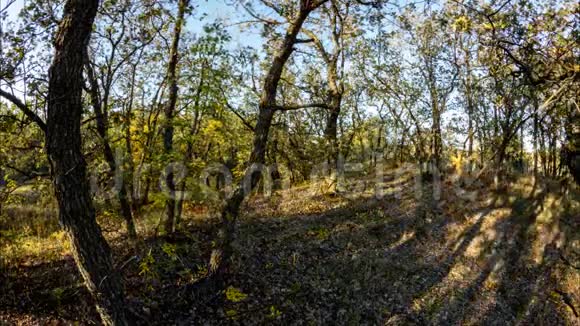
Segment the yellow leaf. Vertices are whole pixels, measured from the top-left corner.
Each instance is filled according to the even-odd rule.
[[[463,154],[460,152],[451,157],[451,162],[453,166],[454,166],[456,171],[462,171],[463,163]]]
[[[247,295],[241,291],[241,290],[231,286],[226,289],[225,295],[226,293],[226,299],[232,302],[239,302],[247,298]]]

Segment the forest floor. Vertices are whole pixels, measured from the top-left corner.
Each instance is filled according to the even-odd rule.
[[[507,180],[500,191],[482,187],[468,196],[459,196],[451,182],[443,183],[440,200],[434,201],[417,198],[413,175],[390,173],[384,177],[385,196],[378,200],[370,184],[344,196],[316,195],[308,185],[277,192],[271,197],[255,196],[246,204],[239,224],[235,258],[227,289],[218,295],[195,299],[188,290],[204,273],[217,223],[212,212],[188,205],[181,230],[171,237],[155,236],[154,223],[140,218],[138,230],[143,237],[136,243],[129,243],[117,230],[123,228],[100,216],[106,235],[112,246],[117,266],[122,266],[128,306],[140,324],[286,324],[487,325],[578,325],[580,308],[580,198],[577,187],[564,191],[551,182],[534,182],[529,176]],[[76,270],[62,232],[55,225],[44,223],[40,232],[32,224],[0,222],[0,253],[4,261],[0,269],[0,324],[98,324],[98,318]]]

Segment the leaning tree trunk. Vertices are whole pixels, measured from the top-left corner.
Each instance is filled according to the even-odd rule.
[[[48,159],[51,166],[53,183],[59,207],[59,219],[70,240],[75,261],[89,291],[93,297],[98,311],[104,325],[125,325],[124,302],[121,278],[114,269],[110,249],[96,221],[95,212],[90,194],[90,189],[86,173],[86,163],[82,154],[81,127],[82,102],[81,98],[83,81],[82,74],[85,53],[98,5],[98,0],[68,0],[65,5],[63,17],[58,28],[54,42],[55,52],[49,72],[49,85],[47,106],[46,143]]]
[[[260,180],[261,173],[253,174],[255,166],[265,163],[265,154],[269,133],[275,110],[261,104],[258,120],[255,128],[253,148],[250,158],[249,165],[242,180],[226,203],[221,213],[221,227],[218,234],[218,239],[216,246],[212,252],[209,264],[208,272],[208,276],[214,278],[215,281],[221,281],[221,277],[225,274],[229,267],[230,260],[233,252],[232,243],[234,239],[236,222],[239,215],[240,206],[245,198],[254,188]]]
[[[290,23],[280,47],[275,53],[272,62],[264,80],[259,106],[259,115],[254,131],[253,147],[244,176],[240,183],[226,203],[221,213],[221,226],[215,248],[212,252],[208,268],[208,279],[219,285],[223,280],[223,276],[228,269],[233,251],[232,244],[235,234],[235,228],[241,204],[259,182],[262,173],[255,174],[255,168],[265,163],[265,156],[270,129],[277,106],[276,101],[277,88],[285,65],[294,50],[298,35],[305,20],[312,11],[326,2],[326,0],[320,0],[315,2],[307,0],[300,0],[300,11]]]
[[[188,4],[188,0],[179,0],[178,9],[178,13],[174,28],[173,39],[170,52],[170,58],[168,68],[169,100],[165,108],[165,121],[163,137],[164,151],[168,156],[172,154],[173,150],[173,138],[174,130],[173,121],[177,99],[178,88],[177,83],[177,72],[178,54],[181,31],[184,20],[185,11]],[[165,228],[167,233],[173,233],[175,230],[175,210],[176,206],[174,172],[172,168],[167,171],[166,180],[166,184],[168,191],[168,197],[165,206]]]

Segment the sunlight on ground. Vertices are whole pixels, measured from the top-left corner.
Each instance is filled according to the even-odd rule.
[[[518,258],[531,272],[535,268],[541,271],[545,263],[553,264],[555,257],[546,251],[550,248],[562,248],[568,240],[560,227],[559,219],[566,215],[565,205],[577,210],[578,198],[570,197],[563,198],[562,194],[550,193],[541,196],[545,189],[534,189],[530,178],[523,178],[513,183],[509,195],[488,214],[478,213],[466,219],[469,223],[462,225],[457,222],[453,228],[449,228],[448,243],[454,252],[458,252],[461,256],[456,258],[447,274],[441,282],[413,301],[413,310],[417,312],[423,311],[429,314],[439,311],[439,307],[457,302],[461,308],[467,304],[459,293],[469,293],[474,290],[478,293],[475,305],[480,306],[479,312],[485,311],[498,303],[498,289],[509,275],[505,275],[507,268],[514,268],[514,262],[505,262],[511,253],[521,252],[525,255]],[[544,277],[538,277],[530,285],[529,301],[521,309],[521,318],[537,308],[541,301],[539,294],[545,281]],[[580,273],[569,272],[562,276],[562,288],[579,290]],[[530,201],[522,205],[522,200],[529,198],[539,198],[539,202]],[[481,317],[473,317],[473,321],[482,321]],[[524,238],[529,244],[529,249],[525,248]],[[561,300],[557,297],[556,304],[561,305]],[[481,287],[467,288],[473,286],[481,283]],[[513,246],[522,246],[519,250]],[[443,321],[446,316],[439,316]],[[470,315],[465,311],[463,315]],[[515,239],[523,236],[523,239]]]
[[[508,217],[510,210],[508,209],[499,209],[489,213],[482,217],[482,221],[478,231],[476,230],[479,234],[474,237],[469,243],[465,251],[465,256],[473,258],[478,258],[484,256],[484,254],[489,252],[496,243],[496,241],[501,241],[498,237],[497,225],[503,222]],[[463,241],[467,240],[462,238],[457,243],[455,250],[458,250]],[[469,227],[474,227],[473,225]]]
[[[69,254],[70,254],[70,245],[68,239],[63,231],[58,231],[51,234],[47,237],[29,236],[24,236],[20,235],[14,236],[11,240],[0,242],[0,255],[4,260],[6,265],[20,264],[23,265],[35,265],[44,262],[58,260]],[[2,237],[10,238],[10,235],[2,232]]]
[[[398,247],[399,247],[415,237],[415,231],[409,231],[411,232],[406,232],[395,242],[388,247],[388,250],[394,250]]]
[[[352,298],[359,298],[357,292],[372,291],[375,286],[399,287],[396,291],[409,296],[409,308],[411,312],[445,324],[448,318],[462,317],[465,325],[486,319],[488,313],[497,312],[513,303],[510,296],[521,291],[527,297],[517,308],[519,319],[539,307],[548,299],[542,297],[547,277],[554,273],[560,288],[570,293],[580,290],[580,273],[555,270],[550,250],[565,246],[578,246],[578,239],[567,239],[561,221],[564,215],[577,213],[579,207],[574,193],[565,197],[558,193],[546,193],[541,186],[532,191],[533,184],[527,177],[512,183],[505,194],[484,189],[479,191],[476,200],[462,198],[449,189],[443,188],[443,197],[437,206],[440,212],[429,215],[428,221],[417,218],[418,202],[413,184],[414,176],[405,174],[390,174],[385,177],[385,189],[391,194],[378,200],[369,190],[374,188],[372,175],[368,177],[366,187],[348,196],[312,195],[310,184],[279,191],[268,197],[259,194],[251,198],[243,209],[238,251],[245,257],[261,256],[272,246],[280,245],[260,266],[272,277],[269,281],[281,286],[287,279],[278,280],[276,273],[300,274],[299,284],[311,277],[309,292],[317,287],[326,288],[334,295],[344,287]],[[46,220],[29,220],[27,225],[15,225],[14,234],[3,230],[0,239],[0,254],[8,265],[32,265],[61,259],[69,253],[68,242],[62,231],[42,232]],[[203,267],[203,257],[193,248],[211,242],[211,231],[207,238],[192,237],[182,244],[168,246],[162,243],[155,253],[155,266],[171,280],[186,280],[195,269],[185,268],[180,259],[194,261]],[[112,244],[127,247],[123,221],[109,207],[97,217],[105,235]],[[187,204],[184,208],[183,229],[198,222],[200,228],[216,221],[218,206]],[[138,232],[144,239],[157,232],[163,213],[162,207],[151,206],[135,218]],[[557,295],[550,299],[554,305],[566,309]],[[236,270],[245,270],[248,259],[237,263]],[[241,287],[249,294],[246,300],[252,300],[254,290]],[[336,280],[351,282],[337,286]]]

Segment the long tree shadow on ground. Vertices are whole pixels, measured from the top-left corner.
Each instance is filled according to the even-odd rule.
[[[550,192],[546,189],[535,190],[535,186],[530,196],[520,191],[511,191],[512,195],[499,194],[496,201],[495,210],[507,209],[509,213],[490,218],[483,231],[481,218],[471,226],[469,233],[476,229],[484,239],[468,240],[477,244],[466,257],[461,257],[453,268],[462,276],[453,281],[445,280],[445,286],[440,286],[430,294],[430,299],[438,301],[436,308],[425,304],[415,311],[419,315],[428,315],[429,323],[442,325],[455,324],[479,324],[483,325],[506,324],[533,324],[560,325],[573,324],[576,317],[571,307],[567,307],[564,300],[556,293],[561,293],[562,281],[566,279],[566,273],[578,273],[562,264],[559,258],[566,247],[566,242],[578,241],[578,234],[573,229],[561,226],[560,219],[566,218],[567,212],[557,216],[558,207],[563,201],[562,193]],[[550,203],[550,207],[544,207],[546,203]],[[578,298],[571,300],[578,303]]]
[[[445,208],[465,205],[456,198],[445,198],[442,212],[418,214],[422,208],[411,191],[379,199],[367,196],[350,199],[347,204],[316,214],[285,214],[273,216],[258,216],[250,212],[240,220],[238,240],[235,245],[237,252],[226,294],[200,301],[185,290],[202,275],[216,224],[199,223],[170,238],[149,238],[139,244],[138,259],[129,262],[124,269],[128,307],[135,313],[138,324],[326,324],[330,322],[340,324],[493,324],[538,323],[561,324],[572,321],[574,317],[552,293],[556,283],[564,278],[562,266],[555,257],[555,247],[564,245],[552,225],[560,223],[557,216],[552,220],[545,220],[542,206],[548,196],[557,196],[544,189],[531,197],[515,192],[515,197],[503,194],[493,196],[494,200],[469,204],[472,211],[458,214],[468,206],[453,210]],[[13,314],[27,314],[42,318],[54,316],[67,320],[80,320],[88,324],[96,318],[89,299],[81,286],[71,261],[58,261],[49,266],[18,268],[4,273],[2,281],[3,309]],[[129,250],[120,242],[113,247],[119,263],[126,261]],[[13,300],[6,299],[7,283],[12,290]],[[578,237],[567,230],[567,241]],[[411,180],[398,184],[411,189]],[[71,277],[54,277],[59,274]]]
[[[238,273],[232,277],[232,284],[250,292],[248,296],[259,300],[250,299],[240,303],[226,303],[226,311],[230,322],[242,322],[250,311],[254,322],[258,314],[258,323],[273,318],[272,311],[283,313],[285,321],[321,324],[330,321],[339,321],[346,324],[379,324],[396,316],[404,323],[414,322],[424,325],[427,315],[412,313],[413,301],[445,278],[453,265],[455,259],[461,255],[478,231],[477,224],[466,233],[455,251],[449,252],[444,239],[438,238],[454,220],[443,215],[435,215],[426,220],[422,217],[402,211],[397,207],[401,202],[414,200],[412,194],[407,194],[399,199],[369,200],[314,216],[287,216],[277,220],[244,221],[241,227],[239,248],[254,248],[249,251],[241,249],[237,266]],[[480,222],[491,209],[488,208],[478,214]],[[256,314],[256,306],[260,307],[264,312]]]

